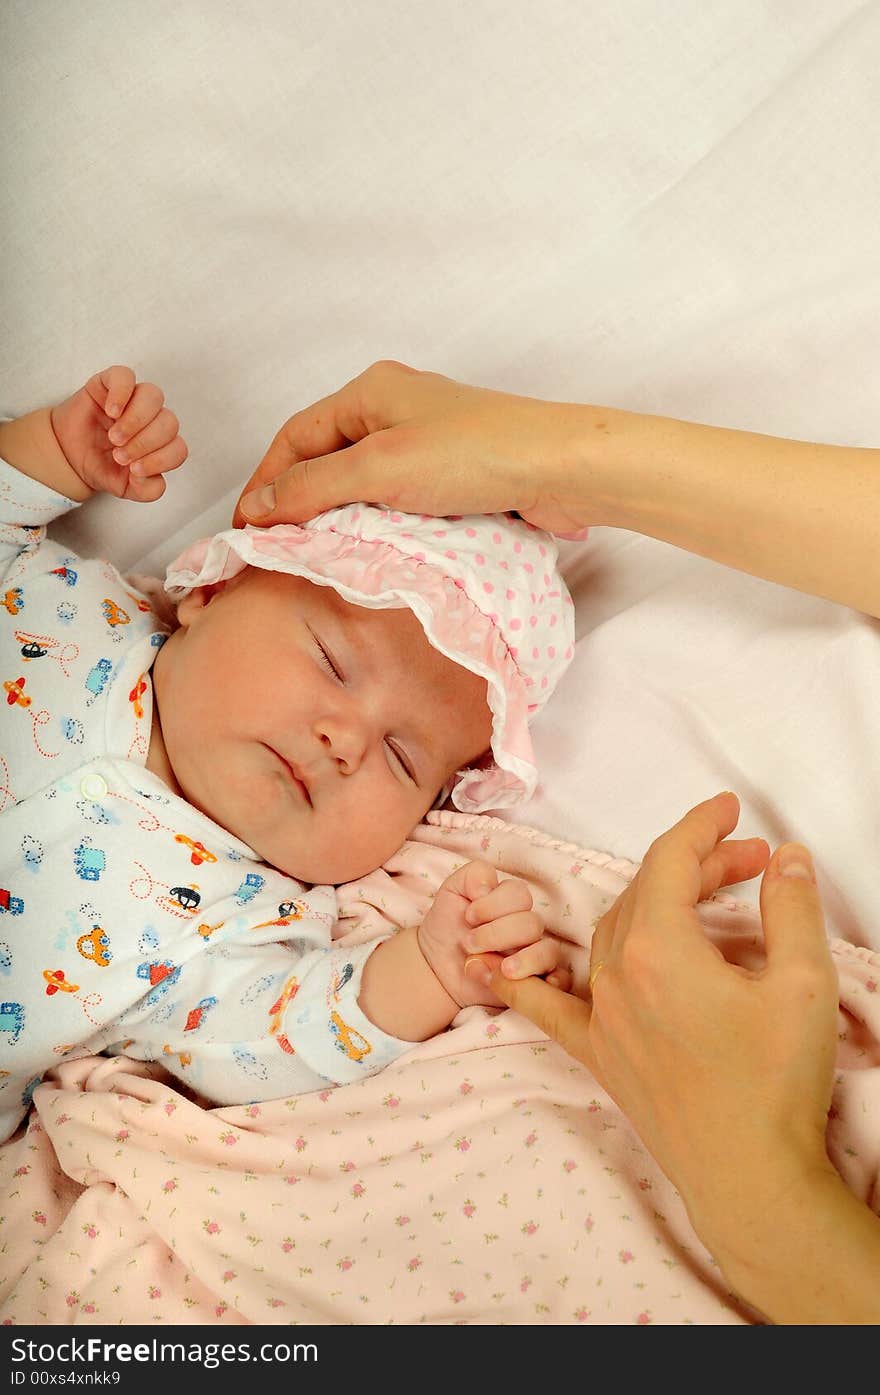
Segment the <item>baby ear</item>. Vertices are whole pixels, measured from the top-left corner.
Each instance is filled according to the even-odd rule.
[[[177,607],[177,618],[180,626],[187,627],[205,610],[216,595],[222,593],[228,583],[224,580],[195,588],[180,600]]]

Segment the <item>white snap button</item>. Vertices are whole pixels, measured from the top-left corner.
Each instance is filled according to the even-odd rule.
[[[85,799],[93,802],[101,799],[106,795],[108,788],[107,783],[101,775],[96,773],[92,773],[83,777],[80,787],[81,793]]]

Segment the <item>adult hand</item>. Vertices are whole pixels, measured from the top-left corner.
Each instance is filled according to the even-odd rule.
[[[282,427],[244,488],[233,517],[233,525],[304,521],[327,509],[353,501],[381,501],[404,512],[442,515],[515,510],[535,525],[570,537],[588,524],[574,487],[578,473],[567,453],[566,427],[569,419],[565,405],[470,386],[390,360],[376,363],[336,392],[293,415]],[[259,498],[264,486],[271,486],[272,508]]]
[[[503,977],[497,958],[485,955],[479,967],[491,969],[488,983],[497,997],[532,1020],[588,1068],[629,1117],[645,1144],[682,1194],[695,1228],[706,1241],[754,1223],[779,1194],[812,1173],[832,1170],[824,1145],[836,1047],[837,980],[824,932],[823,915],[808,853],[797,845],[783,847],[768,861],[769,849],[763,839],[726,840],[738,822],[737,797],[727,791],[699,805],[652,844],[635,879],[597,924],[591,947],[591,1001],[583,1001],[536,978],[516,981]],[[766,944],[766,967],[755,973],[727,963],[705,935],[696,912],[697,903],[723,886],[755,876],[764,867],[760,905]]]
[[[588,526],[609,526],[642,533],[756,576],[880,616],[880,555],[871,523],[880,508],[880,451],[777,438],[586,403],[548,401],[473,387],[390,360],[377,362],[341,389],[293,415],[279,431],[242,492],[233,517],[233,525],[301,522],[333,506],[351,502],[381,502],[406,512],[442,515],[517,510],[527,521],[564,537],[583,537]],[[835,510],[826,509],[830,480],[834,482]]]

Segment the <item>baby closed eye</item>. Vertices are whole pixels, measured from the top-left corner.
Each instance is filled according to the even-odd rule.
[[[345,676],[339,664],[325,644],[314,632],[310,631],[314,644],[319,667],[341,684],[346,684]],[[393,759],[394,765],[414,784],[418,785],[419,781],[411,761],[403,749],[387,738],[385,744]]]
[[[314,632],[310,630],[318,656],[318,665],[344,685],[345,679],[344,674],[330,652]]]
[[[388,750],[390,750],[396,761],[397,765],[401,768],[411,782],[418,785],[418,780],[414,770],[406,754],[392,742],[386,739],[385,745]]]

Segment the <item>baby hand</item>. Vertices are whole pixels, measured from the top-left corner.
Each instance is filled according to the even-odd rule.
[[[500,880],[495,869],[484,862],[471,861],[446,878],[418,931],[418,941],[424,958],[448,994],[461,1007],[474,1004],[502,1006],[500,998],[463,973],[467,958],[487,952],[503,955],[502,972],[512,979],[551,974],[559,987],[568,988],[568,973],[562,966],[565,954],[559,941],[546,934],[542,919],[533,909],[532,895],[526,883],[516,878]]]
[[[178,468],[187,458],[187,446],[179,434],[179,419],[164,405],[164,393],[153,383],[137,383],[132,368],[116,365],[94,375],[78,392],[51,410],[50,417],[55,437],[71,468],[90,489],[146,503],[158,499],[165,492],[164,472]]]

